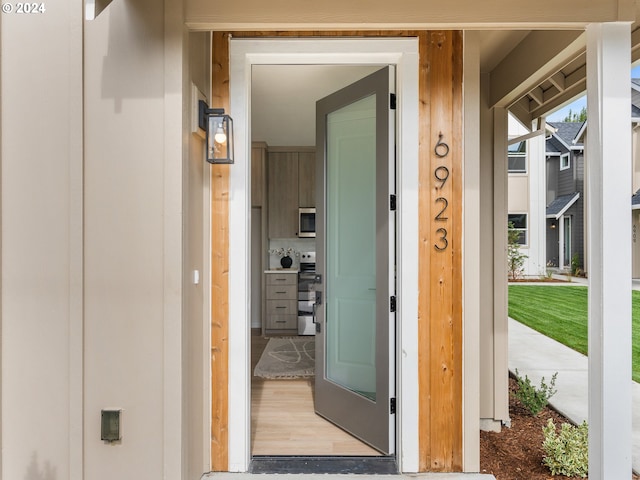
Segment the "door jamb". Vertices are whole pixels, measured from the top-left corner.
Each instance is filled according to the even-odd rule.
[[[230,110],[234,118],[237,162],[230,170],[229,221],[229,292],[238,292],[229,297],[229,319],[236,319],[229,323],[229,366],[236,371],[229,374],[229,472],[246,472],[251,460],[250,447],[251,426],[250,415],[250,354],[249,335],[251,313],[250,256],[250,182],[250,71],[253,64],[315,64],[322,63],[345,64],[394,64],[397,70],[398,125],[397,192],[400,205],[397,221],[397,292],[398,298],[396,340],[396,375],[398,403],[396,418],[397,455],[400,471],[417,472],[419,463],[418,420],[418,334],[418,293],[415,287],[418,282],[417,259],[418,251],[418,68],[419,59],[417,38],[401,38],[315,39],[255,39],[232,40],[230,46]]]

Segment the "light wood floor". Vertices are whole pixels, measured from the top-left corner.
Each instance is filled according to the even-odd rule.
[[[252,376],[252,419],[251,424],[252,455],[344,455],[377,456],[381,454],[314,413],[313,403],[313,380],[306,379],[286,380],[267,380]],[[268,340],[259,335],[252,335],[252,372]]]

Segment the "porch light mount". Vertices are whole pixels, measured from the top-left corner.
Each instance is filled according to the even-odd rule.
[[[198,105],[198,126],[206,132],[206,147],[207,145],[206,158],[207,162],[214,164],[234,164],[233,135],[233,121],[231,117],[225,113],[223,108],[210,108],[204,100],[199,100]]]

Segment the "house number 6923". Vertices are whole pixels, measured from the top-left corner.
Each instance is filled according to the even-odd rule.
[[[444,165],[439,165],[434,170],[435,188],[441,191],[439,197],[434,200],[439,206],[438,213],[435,215],[434,220],[440,222],[448,220],[448,216],[444,216],[449,204],[448,200],[442,191],[450,175],[448,167]],[[433,247],[438,251],[443,251],[447,249],[449,244],[447,237],[448,232],[445,227],[436,228],[436,240]],[[434,149],[434,153],[438,158],[443,159],[449,155],[449,145],[443,141],[443,134],[439,132],[439,137]]]

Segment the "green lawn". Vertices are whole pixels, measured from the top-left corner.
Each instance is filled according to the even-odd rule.
[[[587,333],[587,286],[535,286],[509,285],[509,316],[534,329],[586,355],[588,346]],[[632,291],[632,376],[634,381],[640,382],[640,291]]]

